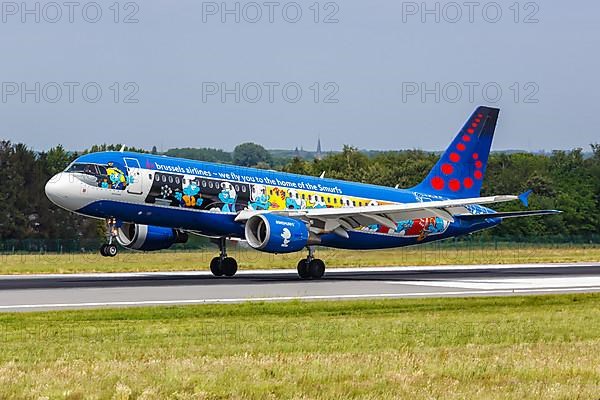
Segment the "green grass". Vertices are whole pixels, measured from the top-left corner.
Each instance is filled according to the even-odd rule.
[[[600,261],[600,247],[592,245],[566,246],[501,244],[494,246],[434,245],[436,244],[381,251],[350,251],[330,249],[318,249],[317,255],[326,261],[328,267],[363,266],[416,265],[497,264],[559,262]],[[64,273],[87,272],[122,272],[208,270],[209,260],[217,254],[216,248],[208,250],[148,253],[133,252],[124,250],[115,258],[104,258],[97,254],[77,253],[60,255],[56,254],[0,255],[0,274]],[[295,268],[303,253],[280,255],[272,255],[248,249],[233,248],[229,254],[237,258],[241,269]]]
[[[598,399],[600,395],[600,294],[554,296],[452,299],[422,299],[350,302],[304,302],[96,310],[0,315],[0,398],[37,399],[135,399],[276,399],[283,398],[306,399],[356,398],[371,399]]]

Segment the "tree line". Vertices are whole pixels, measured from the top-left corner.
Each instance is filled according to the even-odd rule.
[[[555,216],[526,218],[508,221],[496,229],[483,234],[516,239],[538,237],[580,237],[597,238],[600,233],[600,144],[591,145],[591,154],[587,157],[581,149],[554,152],[550,154],[509,153],[491,153],[481,195],[519,193],[532,188],[531,209],[561,209],[564,213]],[[70,152],[59,146],[39,153],[22,144],[0,141],[0,240],[17,239],[98,239],[103,233],[103,223],[64,211],[50,203],[44,193],[45,183],[83,153]],[[276,158],[260,145],[245,142],[230,153],[214,149],[175,149],[167,151],[166,155],[269,169],[308,175],[318,176],[325,172],[326,177],[388,186],[411,187],[420,182],[437,161],[439,154],[416,150],[367,153],[346,145],[341,152],[328,154],[321,160],[312,160],[299,157]],[[122,149],[120,145],[97,145],[85,152],[91,152]],[[498,210],[520,209],[520,205],[512,203],[499,205]],[[125,147],[124,150],[141,151],[145,150]]]

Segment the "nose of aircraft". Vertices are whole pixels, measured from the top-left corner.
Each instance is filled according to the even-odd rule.
[[[66,173],[59,173],[54,176],[46,183],[45,190],[46,195],[51,202],[59,206],[68,210],[74,210],[80,201],[81,200],[77,198],[80,190],[79,185],[74,177]]]
[[[64,178],[63,177],[63,172],[55,175],[46,183],[45,187],[45,191],[46,195],[50,201],[57,205],[61,206],[60,198],[66,194],[62,194],[61,187],[63,183]]]

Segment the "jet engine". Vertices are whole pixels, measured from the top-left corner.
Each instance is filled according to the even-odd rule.
[[[166,249],[177,243],[186,243],[188,239],[187,233],[175,229],[153,226],[128,223],[124,223],[118,228],[117,237],[117,242],[124,247],[130,249],[144,251],[153,251]]]
[[[291,253],[301,250],[309,244],[309,230],[305,223],[296,219],[270,214],[258,214],[247,220],[245,227],[245,236],[248,243],[254,249],[270,253]]]

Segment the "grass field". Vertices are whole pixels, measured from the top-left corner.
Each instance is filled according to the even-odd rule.
[[[563,296],[334,302],[225,305],[95,310],[22,314],[0,314],[0,399],[34,399],[277,399],[281,398],[310,399],[354,398],[373,399],[600,399],[600,294],[561,295]]]
[[[436,245],[436,244],[389,250],[371,251],[318,250],[316,254],[327,262],[328,267],[360,266],[421,265],[494,264],[556,262],[600,261],[600,246],[553,246],[502,244],[495,246]],[[148,253],[133,252],[124,250],[115,258],[104,258],[97,254],[78,253],[57,255],[59,254],[0,255],[0,274],[62,273],[85,272],[118,272],[208,270],[209,260],[219,252],[214,248],[209,250]],[[241,269],[294,268],[303,254],[273,255],[242,248],[234,248],[229,253],[238,260]]]

